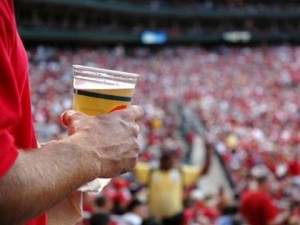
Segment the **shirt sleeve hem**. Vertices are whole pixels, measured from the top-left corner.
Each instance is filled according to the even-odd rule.
[[[17,158],[19,153],[18,152],[14,147],[11,147],[15,149],[10,149],[12,150],[8,152],[4,159],[0,160],[1,161],[0,172],[0,178],[4,176],[9,170],[13,165]]]

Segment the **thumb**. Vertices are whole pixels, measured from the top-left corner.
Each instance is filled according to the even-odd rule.
[[[60,117],[61,121],[65,126],[69,126],[70,122],[71,122],[72,118],[75,114],[77,114],[79,113],[74,110],[68,110],[64,112],[63,112]]]

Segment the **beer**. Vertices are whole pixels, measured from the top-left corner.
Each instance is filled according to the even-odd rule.
[[[100,89],[74,89],[73,104],[73,108],[78,111],[82,112],[89,115],[96,115],[108,113],[117,110],[125,108],[130,104],[134,88],[122,88],[114,87],[116,88],[104,89],[106,88]]]

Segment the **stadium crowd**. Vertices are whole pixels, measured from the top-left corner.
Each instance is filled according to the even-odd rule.
[[[121,46],[111,49],[92,49],[86,48],[66,49],[40,46],[28,49],[30,67],[34,121],[41,141],[46,141],[52,138],[60,138],[67,134],[58,117],[64,110],[72,107],[72,64],[80,64],[133,72],[140,74],[133,102],[142,105],[145,111],[145,117],[141,124],[140,142],[142,149],[141,160],[154,162],[158,160],[160,144],[175,148],[179,158],[186,163],[190,162],[191,147],[195,136],[200,136],[212,144],[225,161],[235,183],[235,197],[227,196],[223,193],[204,193],[195,188],[186,195],[185,225],[198,224],[220,224],[225,208],[239,205],[239,198],[243,192],[253,186],[252,178],[249,171],[257,165],[265,165],[272,176],[272,196],[279,209],[288,207],[291,214],[288,224],[294,224],[300,216],[299,210],[300,141],[300,99],[300,47],[284,46],[247,48],[219,47],[208,50],[202,48],[182,47],[166,48],[153,52],[146,48],[126,49]],[[140,203],[131,202],[133,196],[138,193],[145,199],[145,188],[139,186],[131,175],[126,175],[113,180],[102,196],[87,194],[85,200],[86,217],[99,210],[94,204],[95,198],[106,198],[111,201],[121,201],[124,210],[130,203],[140,206]],[[142,211],[142,216],[151,215],[146,206]],[[104,199],[96,201],[98,206],[104,204]],[[118,217],[127,212],[118,210]],[[107,212],[112,213],[113,206],[109,206]],[[238,215],[237,210],[233,210],[236,217]]]
[[[256,35],[262,35],[281,36],[283,32],[292,35],[297,35],[299,30],[300,25],[296,19],[299,12],[299,4],[295,1],[273,2],[259,1],[250,3],[245,1],[183,1],[170,1],[150,0],[138,1],[134,0],[122,1],[114,1],[110,0],[105,3],[110,4],[112,9],[117,5],[124,6],[126,10],[122,11],[116,16],[109,11],[97,11],[93,10],[88,7],[82,9],[85,13],[77,13],[76,10],[67,10],[67,6],[62,7],[53,5],[49,8],[45,7],[43,11],[39,10],[40,5],[34,6],[29,10],[26,4],[16,4],[16,15],[19,27],[23,29],[29,29],[46,30],[53,29],[54,32],[79,30],[88,32],[96,30],[104,34],[109,33],[115,33],[119,35],[139,35],[146,30],[161,30],[166,32],[169,37],[178,36],[210,34],[215,35],[221,35],[225,32],[232,31],[248,31]],[[162,15],[152,16],[150,20],[142,17],[144,10],[154,13],[162,11]],[[136,10],[140,7],[141,12],[136,12],[136,16],[133,17],[126,11],[132,9]],[[178,18],[187,18],[179,20],[170,20],[169,16],[177,16],[177,13],[184,13]],[[274,19],[275,14],[282,19]],[[202,21],[202,16],[210,18]]]
[[[246,11],[251,12],[258,10],[262,10],[271,9],[275,10],[290,9],[293,7],[300,7],[295,0],[292,0],[283,2],[277,1],[278,2],[270,1],[250,1],[252,2],[241,0],[238,1],[234,0],[223,1],[213,0],[202,0],[204,1],[190,0],[184,1],[184,2],[176,0],[171,0],[167,1],[163,0],[145,0],[141,1],[135,0],[125,0],[125,2],[147,6],[150,6],[153,10],[161,8],[177,8],[195,10],[219,10],[241,9]]]

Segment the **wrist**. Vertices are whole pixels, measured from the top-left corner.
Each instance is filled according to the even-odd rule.
[[[61,141],[64,146],[65,146],[64,149],[69,152],[74,163],[74,170],[76,170],[77,176],[78,178],[82,176],[82,182],[85,183],[90,181],[96,178],[98,178],[98,173],[99,169],[94,161],[95,157],[93,156],[92,152],[88,147],[89,145],[84,143],[84,141],[80,141],[76,136],[77,135],[73,135]]]

